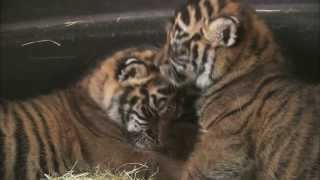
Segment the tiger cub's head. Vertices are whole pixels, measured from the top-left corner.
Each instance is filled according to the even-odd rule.
[[[245,62],[241,62],[245,56],[250,59],[248,53],[252,55],[266,49],[272,40],[272,35],[264,23],[257,18],[253,10],[239,0],[188,0],[186,4],[176,11],[175,15],[172,22],[167,31],[167,40],[162,52],[157,60],[161,67],[162,74],[168,77],[175,85],[179,86],[190,82],[200,88],[204,89],[210,86],[220,79],[232,70],[240,68],[244,70]],[[247,62],[248,67],[252,62]],[[234,68],[236,66],[240,67]]]
[[[165,113],[175,99],[175,90],[168,80],[162,76],[159,70],[154,64],[154,58],[156,53],[154,50],[141,48],[132,48],[130,49],[122,50],[103,60],[100,66],[94,70],[92,74],[83,82],[87,88],[90,97],[99,105],[112,121],[124,128],[130,133],[135,133],[139,134],[144,133],[150,129],[150,123],[153,123],[158,120],[162,113]]]

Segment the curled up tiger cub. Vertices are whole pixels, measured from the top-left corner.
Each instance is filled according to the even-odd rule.
[[[15,179],[23,179],[32,180],[41,178],[46,174],[60,174],[68,170],[77,162],[83,162],[91,167],[99,166],[109,168],[117,168],[132,163],[150,163],[150,172],[145,172],[146,176],[154,172],[153,165],[159,167],[158,179],[170,179],[175,177],[164,173],[179,167],[177,163],[151,150],[145,150],[149,142],[142,138],[134,139],[132,134],[144,135],[149,128],[149,122],[158,121],[162,114],[167,112],[167,108],[175,105],[170,105],[175,96],[175,92],[170,83],[161,76],[158,69],[154,65],[155,50],[143,48],[132,48],[117,52],[104,60],[86,76],[75,84],[65,89],[58,90],[50,94],[24,100],[2,101],[0,107],[0,179],[10,180]]]
[[[182,176],[183,180],[209,179],[216,180],[256,179],[261,180],[314,180],[319,179],[320,167],[320,85],[303,82],[291,75],[285,59],[273,37],[272,33],[265,23],[255,14],[254,10],[245,3],[239,0],[188,0],[176,13],[172,23],[167,33],[167,41],[157,58],[162,74],[178,87],[188,84],[193,84],[200,88],[202,92],[197,103],[200,126],[203,130],[187,163]]]

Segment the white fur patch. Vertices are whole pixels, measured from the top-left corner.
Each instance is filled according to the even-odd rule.
[[[108,109],[106,109],[111,120],[112,121],[121,126],[124,126],[122,122],[122,118],[120,114],[119,113],[119,106],[120,106],[118,102],[119,102],[119,101],[118,97],[116,97],[111,100],[111,106],[109,103]]]
[[[178,19],[177,17],[176,22],[182,30],[183,31],[188,31],[188,26],[182,21],[181,17],[181,13],[179,13],[178,15]]]
[[[131,59],[127,59],[125,63],[127,65],[133,62],[135,62],[140,61],[135,58],[129,58]]]
[[[204,65],[204,71],[197,77],[196,82],[196,86],[200,88],[200,89],[204,89],[211,85],[213,82],[211,76],[212,78],[212,71],[214,59],[215,53],[214,49],[210,49],[208,53],[209,53],[208,56],[206,63]]]
[[[140,126],[139,127],[139,123],[138,125],[135,121],[129,121],[127,124],[126,128],[128,131],[129,132],[141,132],[142,130]]]

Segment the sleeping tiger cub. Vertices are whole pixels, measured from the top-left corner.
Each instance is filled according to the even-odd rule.
[[[112,56],[104,59],[100,65],[80,81],[66,89],[59,90],[51,94],[37,97],[31,99],[15,101],[3,101],[0,105],[0,179],[10,180],[15,179],[28,179],[32,180],[41,178],[45,173],[52,174],[60,174],[71,168],[75,162],[83,162],[91,167],[99,166],[103,167],[116,168],[128,163],[154,163],[159,165],[160,171],[158,176],[167,179],[172,177],[161,174],[167,169],[171,171],[175,167],[175,163],[154,152],[142,150],[131,145],[125,133],[142,133],[148,130],[149,121],[156,120],[165,112],[175,92],[170,83],[162,78],[152,62],[156,51],[142,48],[133,48],[117,52]]]
[[[198,103],[198,111],[200,125],[203,130],[182,175],[182,180],[211,179],[230,179],[291,180],[295,179],[304,180],[319,179],[320,167],[320,86],[299,81],[288,73],[288,68],[270,30],[248,5],[237,0],[188,0],[186,4],[177,10],[173,21],[167,33],[167,41],[162,51],[158,56],[158,62],[162,73],[177,86],[191,83],[202,89],[202,93]]]

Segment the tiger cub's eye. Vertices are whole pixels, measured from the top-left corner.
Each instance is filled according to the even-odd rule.
[[[169,85],[163,88],[158,89],[158,92],[161,94],[165,95],[169,95],[173,93],[174,91],[174,87],[171,85]]]
[[[129,101],[129,104],[132,105],[136,104],[139,98],[137,96],[133,96]]]

